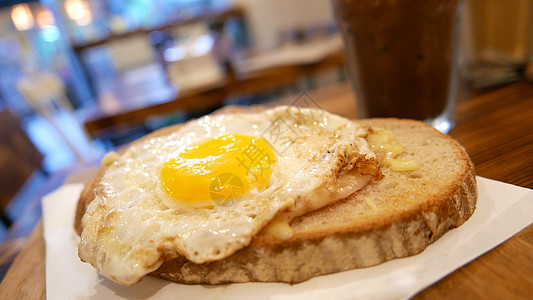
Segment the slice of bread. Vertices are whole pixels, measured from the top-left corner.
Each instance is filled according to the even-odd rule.
[[[419,169],[408,172],[396,172],[383,165],[381,170],[386,177],[380,181],[373,181],[361,190],[344,200],[292,220],[290,224],[293,234],[289,239],[280,239],[262,232],[254,238],[249,246],[220,261],[196,265],[182,256],[168,261],[150,275],[177,282],[191,284],[217,284],[234,282],[273,281],[297,283],[315,276],[375,265],[396,258],[418,254],[447,231],[463,224],[474,213],[477,197],[477,188],[473,165],[462,146],[448,136],[419,121],[392,119],[370,119],[357,121],[362,125],[392,131],[397,142],[404,146],[405,150],[401,157],[419,162]],[[86,204],[94,198],[91,187],[98,182],[100,175],[83,191],[76,219],[77,230]],[[176,129],[171,126],[148,137],[165,134]]]

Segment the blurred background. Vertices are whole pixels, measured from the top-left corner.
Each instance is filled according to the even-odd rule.
[[[0,0],[0,117],[1,209],[0,242],[11,223],[24,211],[27,203],[50,177],[77,164],[96,161],[104,154],[158,128],[200,116],[228,104],[260,104],[282,98],[293,98],[305,91],[345,82],[347,78],[344,68],[342,41],[337,30],[328,0],[152,0],[50,0],[32,1]],[[533,36],[533,0],[466,0],[462,16],[460,60],[463,90],[489,89],[523,79],[526,65],[532,58]]]

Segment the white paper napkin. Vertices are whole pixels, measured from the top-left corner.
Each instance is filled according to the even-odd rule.
[[[123,287],[98,274],[90,265],[80,261],[77,255],[77,244],[79,239],[73,228],[74,214],[78,197],[84,185],[78,184],[66,185],[43,198],[44,237],[46,242],[46,293],[48,299],[171,299],[178,297],[184,299],[248,299],[252,297],[256,299],[354,299],[400,299],[410,297],[453,271],[503,242],[533,222],[533,190],[478,177],[479,197],[476,212],[464,225],[447,233],[421,253],[411,257],[393,260],[377,266],[317,277],[302,283],[293,285],[278,283],[251,283],[210,286],[204,285],[183,285],[153,278],[148,276],[140,283],[131,287]]]

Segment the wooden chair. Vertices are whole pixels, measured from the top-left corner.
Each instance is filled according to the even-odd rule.
[[[37,150],[22,128],[19,120],[13,113],[6,109],[0,110],[0,219],[8,228],[13,221],[6,215],[5,211],[12,199],[19,191],[34,172],[44,172],[41,168],[41,164],[43,157],[41,153]]]

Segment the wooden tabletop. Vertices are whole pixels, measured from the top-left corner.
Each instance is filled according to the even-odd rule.
[[[312,62],[276,66],[250,72],[228,74],[219,82],[191,90],[176,93],[171,92],[166,96],[155,101],[150,96],[142,101],[132,101],[127,97],[120,97],[106,92],[106,98],[99,97],[103,101],[109,104],[109,97],[113,97],[112,101],[116,104],[112,111],[104,111],[101,104],[97,107],[86,112],[86,118],[84,125],[88,132],[95,138],[111,135],[125,128],[142,125],[148,117],[164,114],[178,110],[186,112],[214,110],[220,107],[226,99],[237,96],[258,94],[288,86],[304,78],[309,78],[314,74],[331,69],[341,69],[344,64],[344,55],[340,49]],[[146,71],[144,83],[150,81],[158,76]],[[153,86],[148,85],[144,88],[138,87],[137,94],[147,93],[147,89],[153,90]],[[130,89],[132,87],[117,87],[117,92],[125,88]]]
[[[450,134],[464,146],[475,164],[477,175],[533,189],[533,84],[522,82],[494,90],[461,97],[456,110],[457,124]],[[526,228],[499,246],[459,269],[416,295],[414,299],[462,299],[466,298],[485,299],[504,299],[529,298],[533,293],[533,224]],[[24,249],[18,256],[0,286],[0,299],[30,299],[45,298],[45,247],[42,223],[38,224],[30,237]],[[348,84],[344,83],[310,92],[311,97],[324,109],[351,118],[355,117],[355,100]],[[87,173],[76,173],[78,177],[71,177],[70,181],[79,181],[87,178]],[[283,102],[292,102],[291,98]],[[84,169],[78,171],[88,172]]]

